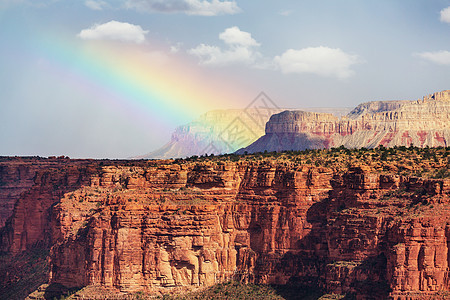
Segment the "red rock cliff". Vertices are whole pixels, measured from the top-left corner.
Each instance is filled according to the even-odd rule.
[[[52,217],[50,207],[59,201],[64,193],[90,183],[90,177],[97,169],[90,169],[91,162],[87,160],[75,163],[67,159],[45,159],[35,158],[19,159],[6,159],[0,162],[0,177],[3,184],[0,189],[0,195],[4,200],[2,214],[5,218],[9,218],[5,223],[4,227],[0,229],[0,251],[15,253],[28,249],[37,243],[50,246],[53,242],[49,224]]]
[[[354,167],[344,171],[327,167],[319,167],[287,161],[225,161],[176,164],[172,162],[67,162],[42,167],[36,174],[33,187],[18,199],[12,216],[2,230],[2,249],[16,253],[43,242],[51,247],[50,281],[71,287],[95,284],[117,288],[123,291],[164,291],[176,286],[196,287],[209,285],[232,278],[247,282],[284,284],[290,282],[298,282],[322,288],[328,292],[385,298],[406,299],[412,295],[427,297],[437,292],[449,290],[450,184],[449,179],[428,179],[380,173],[370,166]]]

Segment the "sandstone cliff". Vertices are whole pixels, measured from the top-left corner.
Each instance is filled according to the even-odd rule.
[[[241,154],[245,151],[250,153],[268,151],[296,150],[338,147],[342,145],[349,148],[359,148],[363,147],[372,148],[381,145],[386,147],[415,145],[421,147],[447,146],[450,139],[450,91],[443,91],[425,97],[421,100],[413,101],[392,101],[365,103],[358,106],[345,117],[338,118],[329,114],[303,112],[305,111],[286,111],[272,116],[266,126],[266,134],[251,145],[237,152]]]
[[[313,152],[293,155],[288,153],[275,158],[259,156],[246,156],[235,162],[222,156],[196,161],[82,161],[61,160],[33,162],[38,169],[31,188],[16,200],[12,215],[0,233],[1,249],[10,253],[19,253],[43,243],[51,248],[50,261],[50,282],[72,287],[99,285],[127,292],[141,291],[165,293],[182,287],[187,288],[203,287],[231,279],[252,283],[273,283],[282,284],[298,282],[322,289],[326,292],[384,299],[421,299],[449,289],[450,179],[430,179],[429,177],[447,177],[449,149],[381,149],[353,152],[341,149],[327,152]]]
[[[8,162],[4,162],[0,163],[0,228],[4,226],[6,221],[11,215],[13,211],[14,205],[19,198],[21,194],[28,190],[34,184],[33,179],[36,173],[39,168],[29,163],[23,162],[19,160],[11,160]]]

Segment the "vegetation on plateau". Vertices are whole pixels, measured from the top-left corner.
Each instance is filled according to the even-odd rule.
[[[450,177],[450,147],[441,147],[433,148],[427,147],[421,148],[413,146],[408,147],[402,146],[388,148],[381,146],[376,148],[366,149],[368,148],[349,149],[342,146],[337,148],[313,150],[273,152],[267,152],[241,155],[233,154],[226,154],[218,156],[211,155],[195,156],[183,159],[175,159],[170,162],[177,164],[195,162],[222,162],[231,161],[235,162],[242,161],[267,162],[275,160],[295,168],[303,166],[308,166],[325,167],[330,168],[338,172],[345,171],[350,167],[357,166],[368,166],[377,172],[427,178],[446,178]]]

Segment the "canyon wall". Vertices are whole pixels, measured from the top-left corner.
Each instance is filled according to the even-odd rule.
[[[6,252],[15,254],[37,245],[50,247],[52,243],[51,222],[51,206],[60,201],[63,194],[68,191],[77,189],[81,186],[89,183],[90,177],[98,169],[88,160],[74,162],[67,158],[52,159],[32,158],[5,158],[0,160],[0,174],[1,182],[0,193],[4,198],[1,213],[7,220],[0,229],[0,252]]]
[[[31,164],[20,162],[15,160],[11,160],[10,163],[0,163],[0,228],[4,226],[6,221],[11,215],[13,211],[14,205],[19,198],[21,194],[31,188],[34,184],[33,179],[38,169]]]
[[[300,111],[286,111],[272,116],[266,126],[265,135],[249,146],[238,151],[237,153],[273,151],[315,149],[337,147],[342,145],[349,148],[372,148],[381,145],[386,147],[415,145],[421,147],[447,146],[450,139],[450,91],[443,91],[425,97],[421,100],[413,101],[386,101],[363,103],[357,107],[345,117],[338,118],[330,114],[315,113]]]
[[[364,297],[369,295],[376,299],[421,299],[449,289],[450,239],[450,179],[430,179],[381,173],[369,165],[344,169],[268,159],[260,161],[209,161],[177,163],[173,161],[134,161],[44,160],[33,162],[36,171],[32,186],[16,200],[11,216],[0,232],[1,250],[15,254],[42,244],[50,248],[50,282],[72,287],[100,285],[128,292],[143,291],[164,293],[172,289],[202,287],[230,279],[251,283],[301,283],[322,289],[328,293],[353,294]],[[2,174],[4,185],[11,186],[16,179]],[[17,174],[9,168],[0,169],[7,174]],[[1,165],[15,165],[10,161],[3,161]]]

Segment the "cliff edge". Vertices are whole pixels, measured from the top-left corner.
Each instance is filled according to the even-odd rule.
[[[450,185],[448,169],[450,149],[393,148],[367,150],[339,149],[293,153],[211,157],[201,159],[153,161],[35,160],[6,159],[0,162],[3,172],[18,174],[10,169],[31,166],[37,170],[31,187],[16,199],[6,225],[0,231],[0,250],[14,257],[40,246],[49,249],[49,284],[75,288],[86,286],[100,286],[114,289],[119,293],[145,292],[154,295],[180,292],[209,286],[232,279],[246,283],[275,284],[300,283],[328,293],[379,299],[420,299],[438,296],[449,291]],[[2,274],[5,283],[14,282],[9,269]],[[9,176],[2,176],[4,185],[11,187],[15,180]]]

